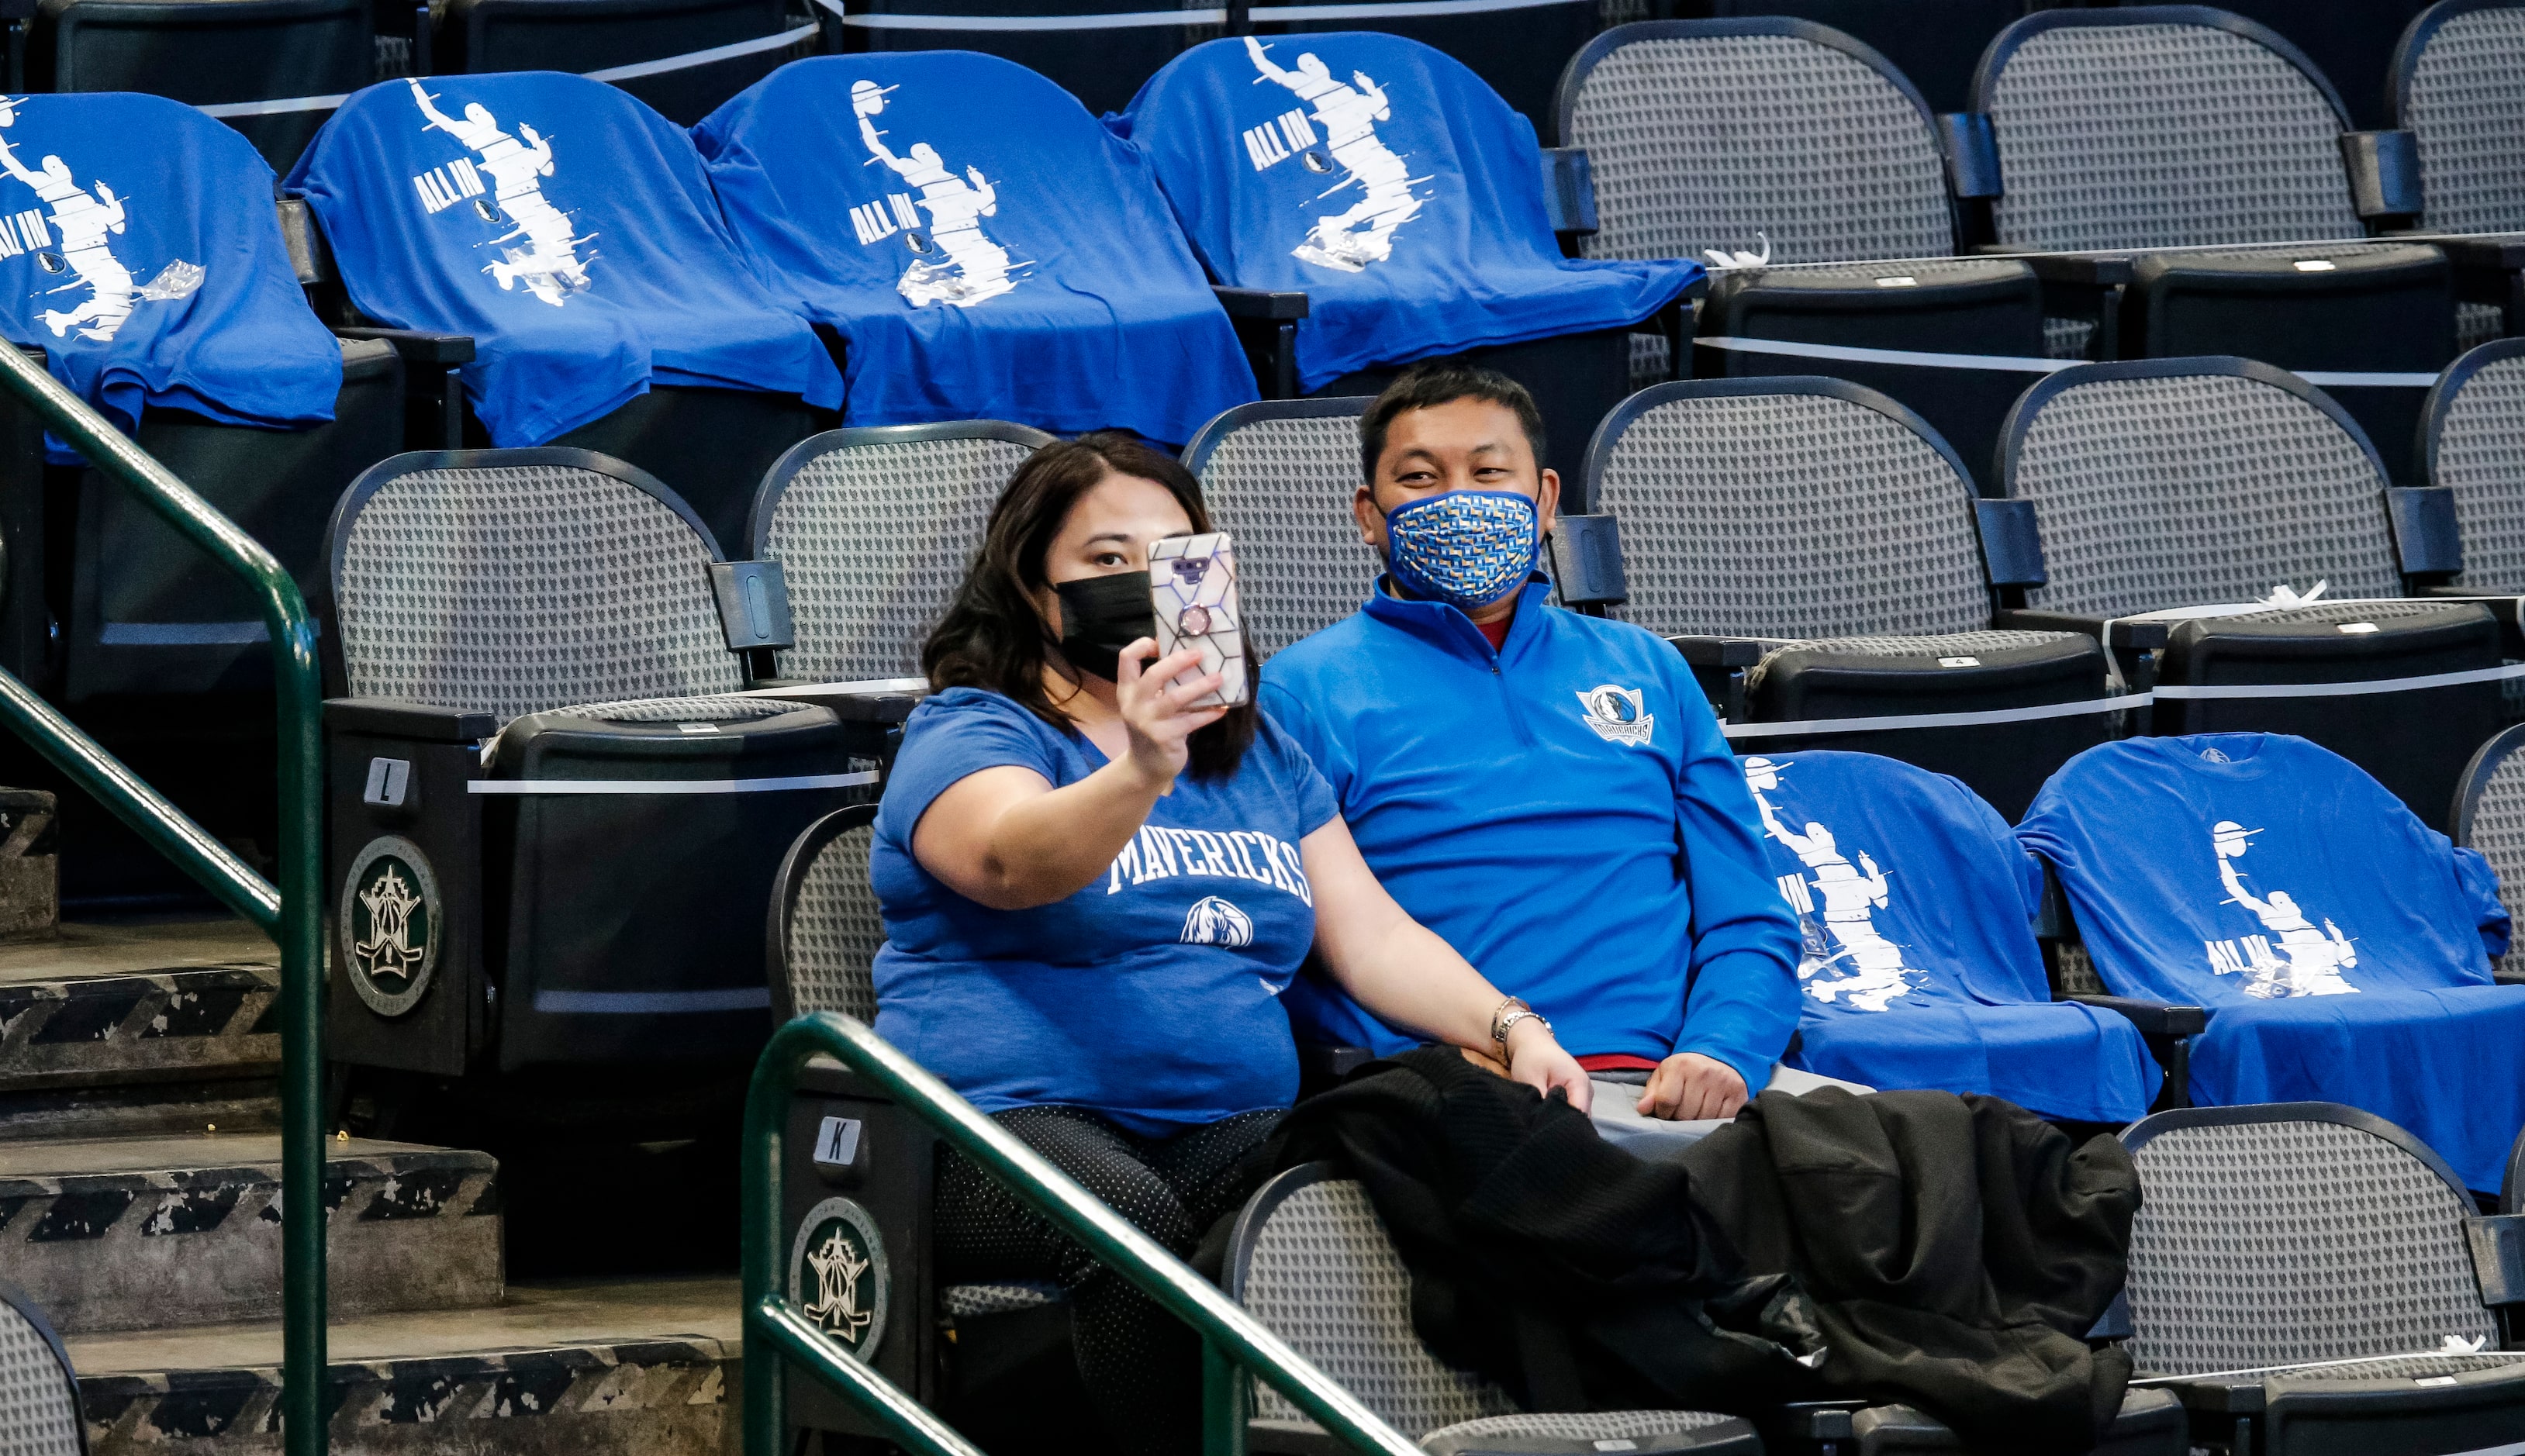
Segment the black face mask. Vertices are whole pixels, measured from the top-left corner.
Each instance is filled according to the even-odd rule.
[[[1111,681],[1117,680],[1120,651],[1138,639],[1155,637],[1155,616],[1151,599],[1151,577],[1145,570],[1065,581],[1057,585],[1064,631],[1059,646],[1069,663],[1082,672]]]

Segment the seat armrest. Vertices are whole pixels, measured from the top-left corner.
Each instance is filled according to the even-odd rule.
[[[2401,573],[2407,577],[2445,577],[2459,574],[2464,568],[2453,490],[2446,486],[2428,487],[2389,487],[2386,492],[2390,519]]]
[[[322,705],[322,724],[328,732],[365,733],[424,743],[472,744],[494,736],[500,727],[494,714],[435,706],[407,701],[377,698],[327,699]]]
[[[1667,637],[1667,641],[1692,666],[1727,668],[1750,667],[1758,662],[1766,650],[1765,645],[1758,639],[1690,635]]]
[[[1247,1449],[1259,1456],[1350,1456],[1350,1447],[1312,1420],[1301,1417],[1295,1420],[1253,1418],[1247,1425]]]
[[[2002,245],[1981,245],[1971,251],[1977,254],[1996,254],[2022,260],[2043,283],[2101,289],[2130,283],[2139,255],[2129,252],[2061,253],[2026,253],[2020,248]]]
[[[1994,614],[1993,627],[2004,630],[2072,632],[2102,639],[2108,619],[2027,608],[2004,608]],[[2140,621],[2117,619],[2111,621],[2113,641],[2104,645],[2109,648],[2143,651],[2153,651],[2164,647],[2171,624],[2164,621]]]
[[[2484,1304],[2493,1308],[2525,1304],[2525,1214],[2506,1214],[2467,1219],[2466,1230],[2476,1276]]]
[[[1297,291],[1273,291],[1213,285],[1214,296],[1224,312],[1231,317],[1268,320],[1295,320],[1309,316],[1311,306],[1310,295]]]
[[[2194,1036],[2205,1032],[2207,1017],[2205,1007],[2169,1004],[2104,995],[2069,995],[2068,1000],[2115,1012],[2130,1020],[2144,1036]]]
[[[1574,147],[1555,147],[1541,150],[1542,172],[1547,208],[1554,233],[1563,238],[1590,235],[1600,230],[1590,162],[1585,149]]]
[[[1938,141],[1944,158],[1951,192],[1957,200],[1988,200],[2005,195],[1992,119],[1984,113],[1955,113],[1936,116]]]
[[[922,679],[901,679],[831,682],[774,678],[764,681],[743,696],[770,697],[830,708],[843,723],[902,724],[930,689]]]
[[[2048,580],[2033,502],[2027,500],[1975,498],[1974,505],[1986,570],[1993,587],[2042,587]]]
[[[2419,155],[2414,134],[2407,130],[2349,131],[2340,135],[2340,144],[2350,182],[2354,209],[2362,218],[2372,223],[2417,218],[2423,209]]]
[[[1628,599],[1616,519],[1610,514],[1560,514],[1548,542],[1552,574],[1564,606],[1576,607],[1620,605]]]
[[[425,364],[445,368],[471,363],[475,357],[475,341],[470,335],[361,325],[336,327],[331,331],[342,338],[375,340],[390,344],[407,364]]]

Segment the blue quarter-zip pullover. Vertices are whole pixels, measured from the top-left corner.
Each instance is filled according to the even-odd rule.
[[[1799,1020],[1798,931],[1765,863],[1757,815],[1741,772],[1686,665],[1670,646],[1640,627],[1556,608],[1541,577],[1526,584],[1504,646],[1495,653],[1468,616],[1449,605],[1395,599],[1381,586],[1359,612],[1278,654],[1262,671],[1262,704],[1314,757],[1369,865],[1406,910],[1445,939],[1506,993],[1522,996],[1553,1022],[1560,1043],[1575,1055],[1703,1053],[1728,1064],[1758,1092]],[[1411,1043],[1311,971],[1283,998],[1301,1038],[1397,1051]]]

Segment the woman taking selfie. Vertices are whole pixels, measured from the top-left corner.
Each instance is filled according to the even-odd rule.
[[[1341,986],[1380,1018],[1504,1062],[1510,1076],[1586,1107],[1588,1080],[1539,1017],[1504,997],[1442,941],[1404,915],[1362,861],[1327,786],[1305,755],[1254,705],[1194,707],[1221,686],[1215,673],[1168,685],[1200,663],[1192,648],[1157,658],[1148,567],[1153,543],[1211,529],[1191,473],[1131,436],[1101,433],[1042,448],[1019,468],[992,512],[982,550],[922,655],[933,693],[912,715],[880,805],[869,868],[889,938],[875,964],[879,1032],[1139,1227],[1181,1255],[1245,1199],[1261,1170],[1240,1166],[1295,1097],[1298,1058],[1279,996],[1311,947]],[[937,1272],[944,1283],[1057,1280],[1070,1294],[1080,1373],[1114,1442],[1128,1451],[1185,1452],[1198,1443],[1198,1342],[1184,1326],[1093,1261],[961,1157],[944,1160],[936,1203]]]

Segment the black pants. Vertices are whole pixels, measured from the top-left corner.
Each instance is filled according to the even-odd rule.
[[[1069,1296],[1079,1374],[1115,1449],[1141,1456],[1176,1456],[1198,1448],[1201,1393],[1199,1340],[1190,1328],[1116,1277],[963,1157],[942,1157],[935,1207],[937,1275],[944,1284],[1054,1280]],[[1282,1115],[1277,1109],[1246,1113],[1161,1140],[1140,1138],[1088,1111],[1066,1107],[1031,1107],[993,1114],[1013,1135],[1179,1257],[1189,1257],[1212,1227],[1243,1204],[1266,1171],[1245,1156],[1268,1136]]]

